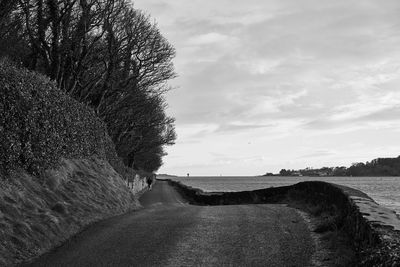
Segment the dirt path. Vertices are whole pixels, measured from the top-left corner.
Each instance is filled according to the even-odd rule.
[[[90,227],[56,250],[40,258],[29,266],[247,266],[311,266],[311,257],[314,249],[310,233],[305,222],[294,209],[281,205],[266,204],[262,205],[195,206],[187,204],[181,196],[166,182],[158,181],[150,192],[145,193],[141,199],[144,209],[100,222]]]

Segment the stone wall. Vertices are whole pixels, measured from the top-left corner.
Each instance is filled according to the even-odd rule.
[[[146,180],[146,177],[143,177],[138,174],[133,175],[135,176],[129,178],[127,181],[127,186],[130,188],[134,195],[139,194],[148,189],[148,184]]]
[[[290,186],[261,189],[260,190],[236,192],[203,192],[202,190],[190,187],[176,181],[169,180],[169,183],[176,187],[181,194],[184,195],[191,204],[202,205],[256,204],[265,203],[289,203],[295,201],[300,201],[310,205],[317,205],[330,212],[335,214],[337,218],[337,226],[344,230],[353,241],[353,245],[358,255],[359,266],[400,266],[400,218],[395,212],[381,206],[363,192],[352,188],[319,181],[309,182],[303,182]]]

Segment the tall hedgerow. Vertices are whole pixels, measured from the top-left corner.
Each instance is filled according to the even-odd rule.
[[[8,60],[2,59],[0,65],[0,172],[6,173],[15,168],[22,168],[33,174],[39,174],[42,170],[52,167],[62,158],[84,158],[94,156],[112,161],[118,161],[113,143],[108,135],[104,124],[91,109],[73,99],[57,88],[55,84],[43,75],[17,67]]]

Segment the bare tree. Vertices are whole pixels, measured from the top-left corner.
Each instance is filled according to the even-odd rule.
[[[55,81],[60,88],[79,101],[92,107],[106,123],[120,155],[132,164],[133,158],[142,158],[141,163],[146,161],[147,167],[159,165],[148,163],[143,157],[153,158],[154,162],[162,163],[161,158],[164,154],[162,147],[173,143],[176,137],[174,130],[174,119],[165,115],[166,105],[162,95],[169,89],[167,82],[176,76],[172,61],[175,55],[174,47],[161,35],[156,24],[150,20],[149,16],[133,8],[129,0],[0,0],[0,23],[16,22],[20,25],[13,37],[17,36],[25,51],[19,55],[23,63],[29,68],[45,74]],[[12,11],[13,17],[9,18]]]

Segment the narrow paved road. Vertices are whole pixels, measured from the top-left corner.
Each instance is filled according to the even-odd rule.
[[[166,182],[158,181],[150,192],[145,193],[140,200],[144,209],[100,222],[90,227],[56,250],[40,258],[29,266],[310,266],[311,256],[313,252],[312,240],[306,224],[301,217],[293,209],[280,205],[240,205],[218,206],[195,206],[187,204],[181,196]]]

